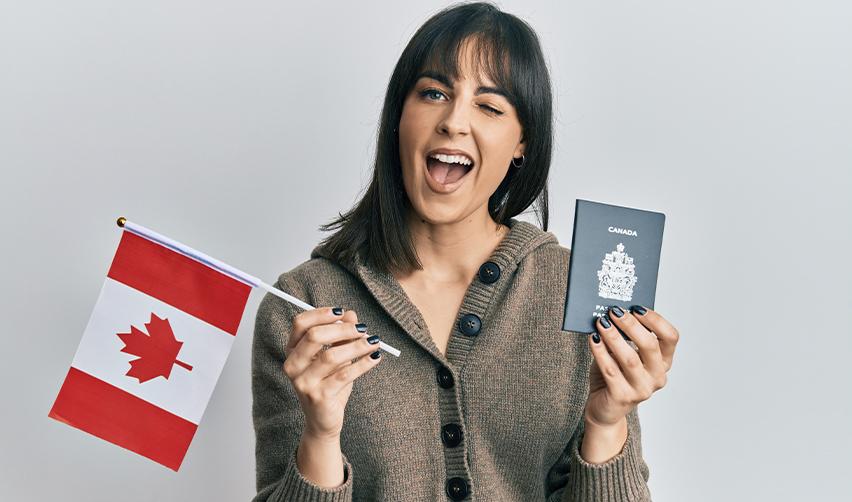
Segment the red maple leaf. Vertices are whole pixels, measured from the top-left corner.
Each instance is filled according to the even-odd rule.
[[[190,371],[193,367],[177,359],[177,355],[183,345],[183,341],[177,341],[167,319],[162,319],[151,312],[151,321],[145,324],[150,335],[131,325],[131,333],[117,333],[118,337],[124,342],[125,347],[120,351],[138,356],[140,358],[130,361],[131,368],[125,375],[136,378],[142,383],[161,375],[168,380],[174,363]]]

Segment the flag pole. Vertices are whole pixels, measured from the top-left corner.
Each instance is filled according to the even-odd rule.
[[[284,300],[305,310],[315,310],[313,306],[275,287],[264,282],[257,278],[181,243],[160,234],[148,228],[129,221],[123,216],[118,218],[116,222],[119,227],[171,249],[181,254],[196,260],[222,273],[253,287],[258,287]],[[379,348],[397,357],[401,354],[399,350],[381,341],[379,341]]]

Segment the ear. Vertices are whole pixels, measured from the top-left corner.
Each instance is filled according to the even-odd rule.
[[[525,146],[525,140],[522,139],[522,140],[518,145],[515,150],[513,154],[513,158],[520,158],[523,154],[524,156]]]

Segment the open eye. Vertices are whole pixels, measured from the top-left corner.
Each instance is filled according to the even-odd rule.
[[[441,96],[445,97],[444,93],[436,89],[432,88],[428,88],[423,90],[419,93],[421,97],[424,97],[430,100],[438,100]]]

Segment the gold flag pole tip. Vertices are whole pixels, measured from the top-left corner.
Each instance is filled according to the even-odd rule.
[[[125,224],[126,220],[126,218],[122,216],[123,217],[119,217],[116,222],[118,226],[123,228]]]

